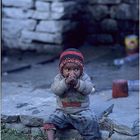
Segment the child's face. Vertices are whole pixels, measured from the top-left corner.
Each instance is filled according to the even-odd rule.
[[[62,73],[63,71],[63,76],[66,78],[70,76],[77,78],[79,78],[81,74],[81,73],[80,69],[78,65],[74,63],[66,63],[63,68]]]

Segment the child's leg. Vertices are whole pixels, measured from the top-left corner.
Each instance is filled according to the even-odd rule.
[[[48,123],[44,125],[44,129],[47,134],[47,136],[48,140],[54,140],[55,138],[55,131],[56,129],[54,125],[52,124],[51,124]]]
[[[53,114],[51,114],[49,118],[45,124],[44,125],[44,129],[47,134],[48,138],[48,140],[54,140],[55,138],[54,139],[55,135],[56,127],[58,128],[62,128],[66,127],[68,123],[66,118],[65,117],[64,112],[60,110],[56,110]]]
[[[71,115],[70,116],[71,122],[73,126],[77,129],[84,139],[85,140],[100,140],[101,136],[99,129],[99,126],[96,118],[90,110],[85,110],[87,111],[82,111],[78,113]]]
[[[55,140],[54,134],[55,136],[55,131],[53,130],[47,130],[47,136],[48,140]]]

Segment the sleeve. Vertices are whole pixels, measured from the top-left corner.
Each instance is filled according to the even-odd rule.
[[[81,92],[83,95],[87,95],[90,94],[90,93],[95,91],[94,85],[93,84],[90,79],[90,77],[86,74],[82,77],[84,78],[79,79],[79,81],[77,87],[77,91]]]
[[[64,93],[68,88],[67,84],[65,82],[65,78],[61,78],[61,76],[59,75],[57,75],[54,80],[51,86],[51,89],[53,93],[59,96],[61,96],[63,93],[64,95]]]

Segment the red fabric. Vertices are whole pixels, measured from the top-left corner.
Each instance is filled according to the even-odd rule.
[[[79,65],[81,70],[81,74],[83,71],[83,65],[79,60],[75,59],[67,59],[65,60],[59,65],[61,73],[62,71],[62,67],[67,63],[75,63]]]
[[[81,103],[79,102],[64,102],[62,101],[63,108],[64,107],[80,107],[81,105]]]
[[[46,125],[45,123],[43,127],[44,129],[45,130],[54,129],[56,127],[52,124],[48,123]]]
[[[84,59],[83,55],[79,52],[73,51],[66,51],[68,52],[63,52],[60,57],[60,60],[63,56],[71,54],[74,55],[72,54],[79,56],[83,59]]]
[[[60,56],[59,68],[62,75],[63,75],[63,71],[61,70],[63,70],[63,66],[67,63],[76,63],[80,68],[80,73],[81,71],[80,75],[81,74],[83,73],[84,59],[83,55],[80,51],[79,53],[79,50],[67,50],[63,52],[62,53]]]

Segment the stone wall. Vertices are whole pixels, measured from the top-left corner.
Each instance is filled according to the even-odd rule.
[[[85,5],[83,1],[84,0],[73,0],[69,1],[61,0],[20,0],[3,0],[2,3],[3,8],[2,11],[2,35],[3,45],[9,48],[19,48],[23,50],[29,49],[33,49],[45,51],[57,52],[61,51],[62,48],[63,50],[63,46],[69,47],[73,46],[74,47],[81,43],[82,39],[78,39],[78,35],[76,35],[83,32],[78,30],[80,29],[82,25],[80,21],[80,17],[81,18],[79,14],[84,11],[84,9],[81,5]]]
[[[138,36],[138,26],[139,20],[138,22],[139,17],[138,13],[139,11],[139,7],[138,0],[89,0],[88,10],[89,12],[89,22],[88,35],[87,40],[92,44],[98,45],[102,44],[106,44],[123,43],[124,41],[124,37],[129,34],[137,34]]]
[[[31,49],[29,50],[34,50],[50,52],[60,52],[64,47],[76,47],[80,46],[83,42],[87,42],[96,45],[107,44],[122,43],[122,42],[126,34],[138,34],[138,0],[67,0],[69,1],[61,0],[13,0],[2,0],[2,36],[3,46],[10,48],[16,48],[24,50]]]

